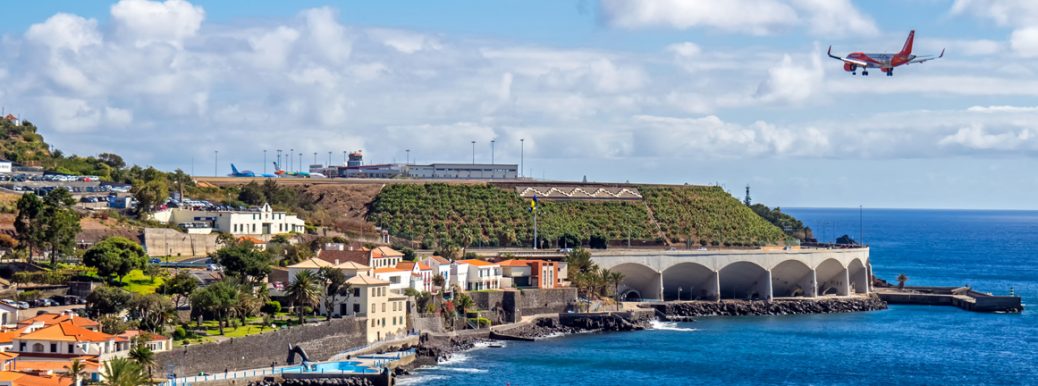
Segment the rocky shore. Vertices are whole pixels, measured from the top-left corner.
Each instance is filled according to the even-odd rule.
[[[541,318],[529,323],[495,333],[491,337],[498,339],[535,340],[550,337],[587,332],[617,332],[642,330],[650,326],[651,318],[623,313],[616,313],[612,314],[568,314],[561,317]]]
[[[672,302],[643,305],[657,311],[661,317],[671,321],[684,321],[703,316],[731,316],[819,314],[869,311],[887,309],[887,304],[874,294],[868,296],[813,299],[786,299],[767,301],[725,300],[720,302],[706,301]]]

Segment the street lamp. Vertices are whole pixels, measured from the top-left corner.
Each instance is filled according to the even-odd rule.
[[[286,171],[290,171],[294,170],[292,167],[292,156],[294,153],[294,148],[290,148],[289,152],[286,156],[286,159],[288,163],[288,169],[286,169]]]
[[[679,286],[677,289],[677,300],[681,301],[681,297],[682,287]]]
[[[409,165],[410,163],[410,149],[406,149],[405,152],[406,152],[406,156],[405,165]]]
[[[524,162],[524,143],[525,139],[521,138],[520,140],[521,144],[521,160],[520,165],[519,176],[521,177],[523,176]]]
[[[495,144],[496,140],[491,140],[492,156],[491,163],[492,165],[495,164]]]
[[[267,158],[267,151],[265,148],[263,151],[263,173],[266,174],[267,172],[266,162]]]
[[[475,162],[475,145],[476,141],[472,140],[474,141],[471,141],[472,147],[472,163],[474,166]]]
[[[214,177],[217,177],[218,175],[218,150],[214,150]]]

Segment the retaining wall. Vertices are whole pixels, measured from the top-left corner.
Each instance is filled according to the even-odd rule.
[[[280,365],[285,364],[289,346],[295,344],[300,345],[312,361],[323,361],[342,351],[366,344],[366,318],[341,318],[314,325],[292,327],[278,331],[240,338],[234,338],[218,343],[192,345],[156,354],[157,368],[166,371],[172,370],[179,375],[199,374],[199,372],[214,373],[230,370],[240,370],[269,367],[272,362]],[[301,360],[297,356],[297,364]]]

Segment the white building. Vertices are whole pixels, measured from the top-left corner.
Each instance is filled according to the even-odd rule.
[[[448,289],[455,286],[462,290],[467,289],[467,281],[470,265],[463,260],[459,261],[454,261],[450,263],[450,280],[445,283]]]
[[[5,327],[13,325],[18,321],[18,314],[19,310],[18,308],[5,303],[0,303],[0,327]]]
[[[402,294],[405,289],[411,287],[411,270],[393,267],[385,267],[381,268],[376,268],[372,271],[375,277],[388,283],[389,289],[398,294]]]
[[[448,290],[451,283],[451,262],[442,256],[430,256],[424,259],[424,263],[430,267],[434,276],[439,274],[444,280],[444,285]]]
[[[501,288],[502,270],[498,264],[475,259],[461,260],[458,263],[464,262],[469,266],[466,278],[466,286],[464,288],[468,291],[475,291]]]
[[[407,165],[406,171],[408,176],[412,178],[433,179],[516,179],[518,175],[518,165],[512,164],[467,164],[435,163],[427,165]]]
[[[337,306],[333,315],[362,317],[366,318],[367,328],[367,341],[372,342],[406,334],[406,326],[407,298],[393,293],[389,288],[389,282],[365,275],[358,275],[347,280],[351,292],[349,297],[338,297],[333,301]]]
[[[8,174],[12,173],[13,169],[13,163],[10,161],[2,159],[0,159],[0,174]]]
[[[265,204],[261,207],[253,210],[237,211],[212,211],[175,208],[155,213],[154,220],[177,225],[207,223],[212,224],[212,229],[217,231],[234,235],[272,235],[288,233],[305,233],[305,222],[294,215],[283,212],[273,211],[269,204]]]
[[[395,267],[402,261],[404,254],[389,247],[381,246],[375,248],[370,251],[369,264],[372,268],[379,269],[377,268]]]

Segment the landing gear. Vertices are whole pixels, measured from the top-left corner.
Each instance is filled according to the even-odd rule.
[[[893,76],[893,69],[891,69],[886,71],[886,74],[888,77]]]
[[[862,72],[862,76],[868,76],[868,72],[867,70],[863,70]]]

